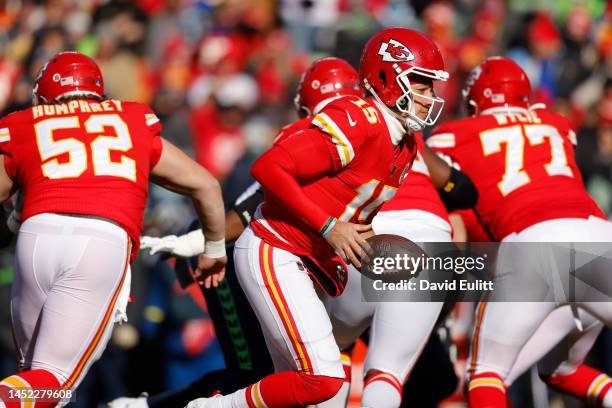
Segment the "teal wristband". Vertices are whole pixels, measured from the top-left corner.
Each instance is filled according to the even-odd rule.
[[[325,239],[337,222],[337,218],[333,217],[329,217],[323,227],[321,228],[320,233]]]

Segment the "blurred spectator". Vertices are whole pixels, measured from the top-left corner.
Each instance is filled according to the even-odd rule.
[[[608,9],[596,26],[594,36],[595,40],[594,45],[597,51],[597,61],[589,75],[584,81],[577,85],[571,95],[571,105],[573,113],[576,118],[575,122],[579,125],[584,121],[589,121],[588,114],[595,108],[608,86],[606,85],[612,77],[612,3],[610,3]]]
[[[602,97],[597,106],[593,123],[584,127],[578,136],[577,157],[588,191],[608,215],[612,215],[612,78],[606,84]]]
[[[219,178],[223,178],[229,174],[235,163],[242,155],[245,149],[245,143],[242,129],[248,114],[256,106],[258,95],[256,82],[249,76],[245,74],[236,74],[223,78],[202,77],[193,90],[193,102],[197,103],[199,99],[208,96],[208,100],[193,110],[190,119],[197,161]]]
[[[303,51],[314,51],[319,48],[318,41],[318,37],[323,29],[332,27],[338,21],[339,15],[339,0],[281,0],[279,6],[279,12],[281,17],[293,39],[293,45],[296,50]]]
[[[151,19],[147,32],[146,45],[146,52],[153,67],[157,67],[163,62],[170,62],[164,56],[164,51],[171,47],[171,43],[175,43],[179,41],[185,42],[188,47],[194,46],[204,34],[210,30],[212,25],[211,16],[211,8],[199,2],[187,6],[183,6],[184,0],[163,0],[163,10]]]
[[[552,105],[556,94],[556,83],[558,59],[562,44],[560,34],[549,14],[545,12],[538,12],[528,20],[526,35],[521,46],[509,50],[508,55],[519,63],[525,70],[530,80],[534,94],[533,101]]]
[[[22,66],[13,60],[7,55],[6,48],[7,44],[0,40],[0,112],[2,112],[11,104],[14,90],[17,80],[21,74]]]
[[[450,73],[457,73],[459,63],[458,58],[460,43],[458,39],[455,35],[455,23],[456,13],[452,4],[448,1],[434,1],[424,9],[422,16],[426,31],[439,47],[444,59],[445,69]],[[445,101],[445,107],[443,113],[443,117],[451,117],[456,110],[460,99],[460,90],[462,86],[462,81],[459,75],[452,75],[449,80],[436,85],[436,91]]]
[[[556,91],[558,97],[567,99],[578,84],[588,78],[594,67],[597,62],[597,54],[594,44],[589,41],[592,28],[592,24],[591,17],[585,7],[577,5],[572,11],[567,20],[564,28],[563,38],[564,42],[564,50],[559,62],[558,75]]]

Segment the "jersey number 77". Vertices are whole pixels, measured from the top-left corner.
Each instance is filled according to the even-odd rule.
[[[487,130],[480,133],[479,135],[484,155],[486,156],[501,152],[502,144],[506,144],[505,171],[497,186],[504,197],[513,191],[529,183],[531,179],[524,167],[524,161],[526,146],[526,141],[531,146],[539,145],[546,142],[550,144],[551,160],[543,166],[548,175],[553,176],[559,175],[573,177],[572,169],[568,165],[567,157],[564,148],[564,140],[555,127],[543,124],[533,124],[529,125],[518,125]]]

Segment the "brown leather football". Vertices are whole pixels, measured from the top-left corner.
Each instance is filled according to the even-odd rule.
[[[415,262],[411,262],[410,258],[427,258],[427,254],[416,244],[408,239],[397,235],[387,234],[379,234],[368,238],[367,241],[372,250],[367,259],[363,258],[361,273],[372,279],[383,279],[387,281],[393,281],[412,278],[418,274],[422,268],[420,266],[414,269]],[[423,262],[415,263],[421,265]]]

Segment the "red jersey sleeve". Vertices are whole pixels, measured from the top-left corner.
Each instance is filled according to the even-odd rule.
[[[278,143],[290,136],[302,130],[307,129],[310,125],[311,117],[307,117],[299,120],[283,127],[276,135],[273,141],[273,145],[274,144]]]
[[[453,156],[453,150],[457,145],[457,136],[449,127],[442,125],[437,127],[429,138],[424,143],[432,150],[450,166],[458,170],[462,169]]]
[[[321,112],[312,118],[311,124],[316,127],[327,136],[331,144],[328,145],[332,157],[335,171],[348,166],[355,157],[355,155],[368,136],[369,124],[364,112],[367,112],[372,115],[378,115],[374,108],[369,105],[368,102],[362,99],[353,97],[345,97],[332,102],[325,107]]]
[[[151,133],[152,137],[152,144],[150,164],[151,169],[156,165],[159,160],[161,156],[162,150],[162,142],[161,137],[162,125],[160,120],[154,112],[147,106],[143,104],[144,108],[144,114],[145,120],[147,127]]]
[[[313,129],[307,129],[288,136],[276,144],[259,158],[254,164],[251,171],[256,180],[260,182],[267,194],[271,194],[292,212],[317,231],[323,227],[329,216],[304,193],[297,179],[309,179],[319,177],[332,171],[333,165],[329,153],[329,142],[320,137],[320,132]]]
[[[8,175],[11,179],[14,179],[16,175],[15,167],[12,156],[11,143],[11,134],[9,124],[4,120],[0,120],[0,152],[4,157],[4,164],[5,170]]]

